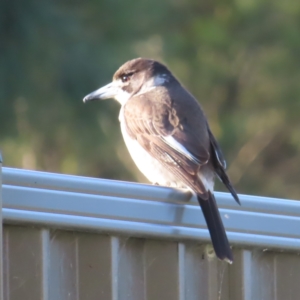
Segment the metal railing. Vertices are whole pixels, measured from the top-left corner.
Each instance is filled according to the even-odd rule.
[[[189,192],[169,188],[133,183],[7,168],[3,168],[3,210],[4,234],[3,238],[4,278],[4,300],[39,299],[51,300],[62,299],[149,300],[237,299],[296,299],[300,293],[300,258],[298,254],[300,247],[300,201],[240,195],[242,206],[237,205],[228,193],[215,193],[230,243],[233,247],[235,259],[231,266],[216,259],[209,245],[210,241],[204,218],[196,201]]]

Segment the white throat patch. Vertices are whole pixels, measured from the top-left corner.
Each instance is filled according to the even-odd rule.
[[[119,93],[113,98],[118,101],[121,105],[122,106],[126,103],[131,96],[131,94],[121,89],[117,92]]]
[[[121,82],[119,78],[115,83],[115,84],[118,88],[117,87],[117,92],[114,98],[114,99],[118,101],[121,105],[122,106],[128,101],[131,96],[131,94],[126,91],[124,91],[121,87]]]

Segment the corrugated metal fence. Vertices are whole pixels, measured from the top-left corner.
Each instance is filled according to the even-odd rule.
[[[300,203],[296,201],[246,196],[241,195],[242,207],[238,206],[229,194],[217,193],[217,199],[228,236],[234,250],[234,265],[218,261],[213,255],[204,219],[195,199],[188,201],[191,196],[188,192],[162,187],[49,173],[3,168],[3,258],[4,300],[63,300],[67,299],[82,300],[231,300],[289,300],[300,299]]]

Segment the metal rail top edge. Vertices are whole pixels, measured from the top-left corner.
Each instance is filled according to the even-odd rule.
[[[100,232],[103,234],[122,235],[140,238],[157,238],[177,240],[186,240],[210,243],[210,238],[207,229],[201,228],[193,228],[177,226],[172,227],[161,224],[155,224],[125,220],[116,220],[79,216],[65,215],[41,212],[25,211],[3,208],[3,218],[4,224],[13,225],[20,225],[39,226],[55,230],[66,230],[82,232]],[[282,251],[290,250],[299,252],[300,248],[300,239],[286,237],[267,235],[263,235],[244,232],[234,232],[227,232],[230,242],[235,245],[240,246],[257,247],[270,250],[275,249]]]
[[[190,191],[166,187],[137,183],[113,180],[79,176],[54,173],[3,167],[2,181],[3,185],[21,186],[62,191],[68,191],[89,194],[103,195],[126,198],[151,200],[181,202],[186,203],[190,201],[197,203],[196,197],[192,195]],[[300,205],[300,201],[284,199],[246,195],[239,195],[242,203],[241,207],[237,205],[229,193],[215,192],[218,203],[221,207],[226,207],[234,209],[262,211],[268,210],[270,213],[273,209],[275,213],[291,214],[295,215],[295,208],[298,212]]]

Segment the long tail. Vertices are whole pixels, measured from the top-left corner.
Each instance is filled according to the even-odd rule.
[[[197,195],[197,198],[203,212],[210,234],[213,246],[216,254],[218,258],[222,260],[226,260],[227,262],[232,263],[233,261],[233,257],[232,253],[227,237],[221,218],[216,202],[214,195],[209,191],[209,198],[205,200],[201,199],[201,195]]]

